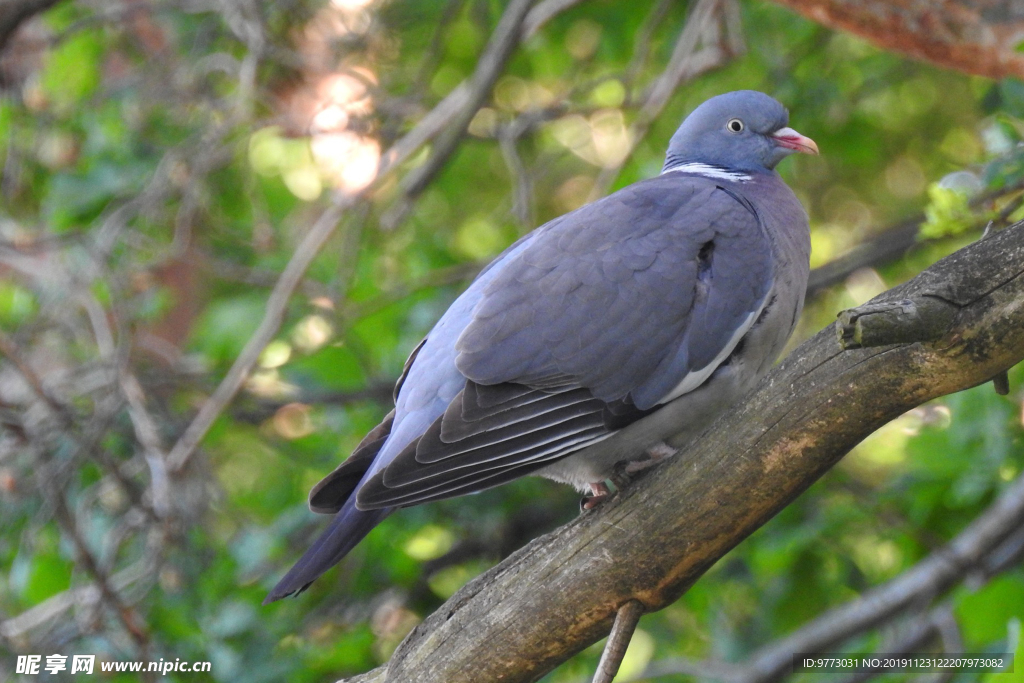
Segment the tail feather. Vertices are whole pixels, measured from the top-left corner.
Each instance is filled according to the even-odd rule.
[[[349,552],[378,524],[395,509],[389,508],[365,511],[355,508],[355,496],[351,496],[331,522],[329,526],[280,581],[262,602],[265,605],[285,597],[302,592],[316,579],[338,562]]]

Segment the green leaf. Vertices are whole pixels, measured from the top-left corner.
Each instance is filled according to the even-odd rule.
[[[42,210],[47,217],[51,228],[56,231],[64,231],[92,218],[107,206],[111,200],[137,192],[150,174],[149,163],[116,163],[102,159],[83,172],[57,173],[50,179],[42,201]]]
[[[218,300],[211,304],[205,312],[193,337],[197,348],[213,359],[220,361],[231,361],[238,355],[262,319],[265,308],[265,301],[257,295],[249,295],[240,297]]]
[[[49,53],[40,80],[42,90],[59,111],[70,111],[73,105],[79,104],[94,93],[99,85],[102,71],[101,66],[103,47],[100,41],[101,35],[98,31],[82,31],[65,40]]]
[[[995,579],[975,593],[964,592],[957,601],[955,611],[966,641],[974,648],[983,648],[1006,637],[1010,620],[1024,615],[1024,575],[1019,570]]]
[[[929,205],[925,208],[926,220],[919,232],[919,239],[936,239],[962,233],[978,223],[978,219],[971,210],[968,201],[968,195],[958,190],[948,189],[933,183],[928,189]]]
[[[22,323],[37,311],[38,305],[34,294],[29,290],[21,287],[9,281],[0,282],[0,326],[13,328]]]
[[[37,604],[54,595],[68,589],[70,585],[73,565],[62,557],[54,554],[37,554],[32,561],[27,583],[23,595],[30,604]]]
[[[351,391],[365,386],[366,377],[356,355],[344,345],[332,345],[324,348],[310,355],[287,364],[282,370],[287,380],[303,385],[333,391]]]

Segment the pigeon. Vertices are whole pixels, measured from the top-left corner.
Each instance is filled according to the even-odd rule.
[[[671,138],[662,172],[546,223],[510,246],[482,271],[410,355],[394,390],[394,408],[338,468],[312,489],[308,504],[314,512],[334,515],[328,527],[270,593],[265,603],[303,591],[395,509],[483,490],[529,474],[543,476],[593,493],[586,508],[608,496],[618,467],[644,468],[696,437],[723,411],[751,392],[782,351],[800,315],[809,272],[810,239],[807,212],[774,168],[791,153],[819,153],[816,143],[788,127],[788,110],[768,95],[748,89],[715,96],[693,110]]]

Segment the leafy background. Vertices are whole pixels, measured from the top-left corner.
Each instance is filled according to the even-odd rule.
[[[524,543],[576,515],[577,494],[550,482],[530,479],[474,496],[413,508],[391,516],[340,565],[296,599],[260,607],[267,591],[325,523],[305,508],[306,494],[387,411],[390,386],[409,352],[480,266],[519,235],[601,193],[658,173],[667,140],[686,113],[709,96],[741,87],[767,91],[789,106],[793,126],[819,143],[822,156],[787,160],[780,169],[812,217],[813,267],[827,264],[919,213],[924,224],[916,245],[898,258],[864,265],[811,297],[793,344],[833,321],[837,311],[863,302],[980,235],[981,227],[1022,217],[1024,83],[963,75],[885,53],[854,37],[829,31],[771,3],[747,0],[731,5],[739,21],[718,37],[746,47],[675,90],[642,138],[633,127],[649,85],[661,75],[693,7],[682,2],[591,0],[556,15],[515,51],[456,152],[418,197],[393,175],[374,185],[317,255],[252,375],[181,472],[168,474],[160,459],[245,346],[262,318],[270,288],[335,191],[360,191],[373,177],[381,152],[470,75],[505,5],[494,0],[287,2],[270,3],[61,2],[24,26],[3,54],[0,111],[0,352],[0,678],[14,678],[15,654],[98,654],[101,658],[212,661],[212,674],[169,675],[165,680],[328,681],[383,663],[409,630],[468,580]],[[648,664],[676,659],[736,662],[867,589],[899,575],[965,528],[1024,467],[1022,372],[1016,368],[1008,397],[985,385],[916,409],[868,438],[807,493],[721,561],[677,605],[643,618],[618,680],[635,680]],[[937,601],[953,616],[944,646],[967,652],[1019,652],[1024,573],[1018,560],[999,576],[969,581]],[[595,645],[548,676],[551,682],[589,681],[601,650]],[[920,614],[909,614],[847,643],[856,652],[882,648]],[[422,166],[429,155],[421,149],[399,168],[400,178]],[[1008,674],[963,675],[958,680],[1012,680]],[[72,680],[67,672],[30,679]],[[679,672],[658,680],[690,680]]]

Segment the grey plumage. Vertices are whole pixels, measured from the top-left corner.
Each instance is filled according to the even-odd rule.
[[[817,151],[814,143],[786,127],[788,116],[781,104],[761,93],[742,91],[710,99],[690,115],[671,140],[664,172],[547,223],[511,246],[480,274],[414,351],[396,388],[396,408],[309,497],[312,510],[336,514],[329,528],[268,596],[268,601],[299,591],[341,558],[375,525],[396,508],[481,490],[527,474],[539,474],[581,488],[605,480],[619,461],[643,458],[646,448],[673,436],[675,446],[693,437],[720,412],[750,391],[780,353],[800,313],[808,272],[809,238],[806,213],[773,168],[792,151]]]

